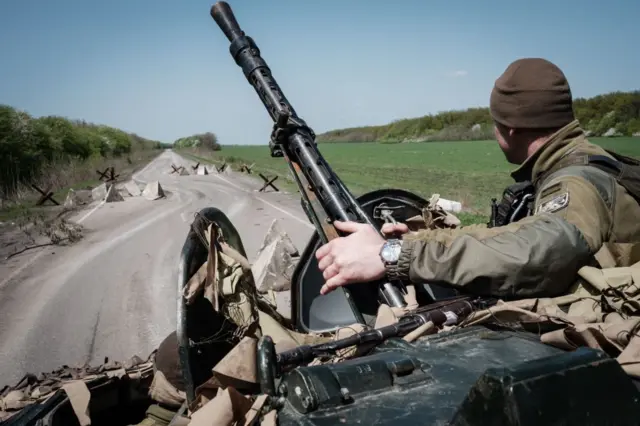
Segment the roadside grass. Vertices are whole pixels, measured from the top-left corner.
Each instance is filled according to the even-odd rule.
[[[491,198],[501,199],[503,189],[512,182],[510,174],[516,167],[507,162],[495,141],[481,141],[441,142],[389,144],[379,143],[344,143],[318,144],[318,148],[331,167],[356,196],[372,190],[384,188],[396,188],[411,191],[427,199],[436,192],[443,198],[458,201],[463,204],[463,212],[457,215],[465,225],[473,223],[487,223],[490,212]],[[267,177],[278,175],[278,183],[289,191],[298,191],[284,158],[271,158],[268,146],[232,146],[224,145],[221,151],[197,151],[182,149],[179,153],[196,161],[208,161],[220,166],[226,161],[236,172],[242,164],[254,164],[253,173],[261,172]],[[625,155],[640,158],[640,137],[621,137],[617,138],[589,138],[592,142]]]
[[[44,191],[49,186],[54,193],[53,197],[61,206],[55,206],[48,200],[44,206],[34,206],[41,195],[28,185],[21,186],[16,196],[8,200],[2,200],[2,206],[0,206],[0,222],[11,221],[30,214],[48,217],[58,214],[64,210],[62,206],[69,190],[92,189],[101,183],[96,170],[104,171],[108,167],[115,167],[115,173],[120,175],[117,182],[129,180],[131,175],[143,167],[164,151],[161,150],[151,150],[134,152],[127,156],[107,158],[93,158],[86,161],[77,161],[71,160],[46,166],[42,178],[32,183]]]

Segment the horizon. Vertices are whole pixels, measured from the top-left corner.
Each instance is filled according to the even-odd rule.
[[[492,7],[466,0],[436,6],[409,0],[394,8],[379,0],[353,0],[348,3],[329,0],[317,4],[278,0],[268,2],[228,0],[242,29],[255,40],[275,78],[298,114],[319,134],[338,129],[379,125],[446,111],[487,107],[493,82],[513,60],[523,57],[544,57],[559,66],[567,76],[574,98],[589,98],[606,93],[638,91],[637,73],[640,58],[630,53],[636,50],[635,21],[640,5],[620,0],[605,3],[568,1],[560,3],[547,0],[514,8],[507,0],[492,1]],[[117,128],[165,143],[207,131],[216,134],[221,145],[266,145],[273,125],[259,98],[229,54],[229,43],[209,14],[213,0],[179,4],[144,0],[89,4],[76,0],[64,0],[54,4],[36,0],[1,5],[0,34],[7,42],[0,49],[5,64],[0,85],[0,101],[35,116],[56,115]],[[522,20],[535,26],[530,30],[525,29]],[[552,30],[542,30],[546,21]]]

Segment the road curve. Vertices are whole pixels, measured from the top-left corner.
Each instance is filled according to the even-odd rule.
[[[146,357],[176,325],[177,269],[180,251],[194,214],[204,207],[215,206],[226,213],[240,232],[250,261],[254,259],[269,225],[273,219],[278,219],[299,249],[303,249],[314,230],[302,211],[298,197],[282,193],[258,193],[261,182],[247,176],[221,174],[179,176],[170,173],[171,164],[189,166],[194,164],[171,151],[166,151],[133,177],[140,182],[159,181],[168,194],[165,199],[149,201],[141,197],[126,198],[124,202],[93,204],[70,219],[85,226],[85,238],[70,247],[49,247],[24,253],[16,261],[24,265],[0,277],[0,385],[13,384],[27,372],[50,371],[63,365],[102,362],[105,357],[123,361],[134,355]]]

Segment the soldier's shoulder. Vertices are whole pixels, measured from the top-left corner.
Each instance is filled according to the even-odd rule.
[[[548,175],[540,184],[537,198],[540,203],[548,202],[557,198],[561,200],[569,197],[571,192],[596,192],[608,208],[612,208],[614,202],[617,182],[614,176],[600,169],[588,165],[574,164],[556,170]]]
[[[609,153],[601,146],[597,144],[584,135],[582,135],[576,138],[576,142],[578,142],[575,149],[574,154],[583,155],[603,155],[612,158],[614,157]]]

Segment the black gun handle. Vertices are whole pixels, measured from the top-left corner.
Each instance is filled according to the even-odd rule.
[[[210,13],[212,17],[221,29],[230,42],[233,42],[238,37],[242,35],[242,31],[228,3],[224,1],[219,1],[211,7]]]

